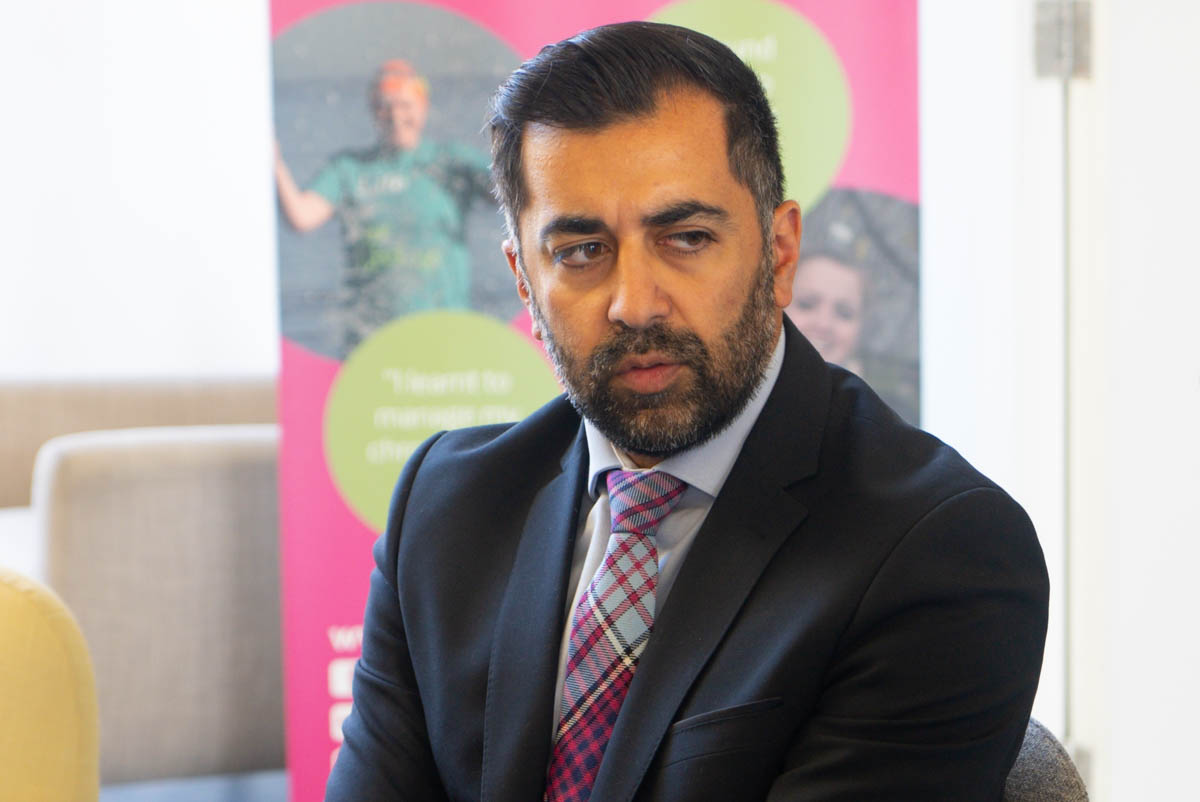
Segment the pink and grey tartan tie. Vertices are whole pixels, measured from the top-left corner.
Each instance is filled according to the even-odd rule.
[[[582,802],[588,800],[617,716],[651,631],[655,615],[658,558],[654,535],[659,525],[679,499],[687,485],[679,479],[658,471],[634,472],[614,470],[606,474],[613,528],[603,562],[575,608],[570,635],[559,726],[549,767],[545,798],[546,802]]]

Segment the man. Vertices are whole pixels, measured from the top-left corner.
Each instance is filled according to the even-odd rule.
[[[789,302],[800,237],[800,210],[784,199],[774,121],[756,78],[725,46],[692,31],[643,22],[599,28],[545,49],[500,87],[492,117],[493,173],[512,236],[503,246],[518,286],[568,393],[520,423],[437,435],[419,449],[400,477],[387,530],[378,543],[351,712],[327,799],[664,800],[998,799],[1024,731],[1038,676],[1046,621],[1046,574],[1036,537],[1019,507],[945,445],[900,421],[858,378],[827,364],[780,313]]]
[[[304,233],[326,224],[336,212],[340,216],[346,247],[347,270],[339,294],[345,351],[349,351],[369,334],[398,315],[434,308],[467,308],[470,304],[469,256],[465,242],[465,219],[471,203],[488,195],[487,158],[467,146],[433,142],[423,136],[429,105],[428,84],[407,62],[397,59],[384,62],[371,85],[371,109],[380,137],[377,145],[364,151],[347,151],[334,156],[306,189],[299,188],[277,149],[275,172],[281,211],[292,227]]]

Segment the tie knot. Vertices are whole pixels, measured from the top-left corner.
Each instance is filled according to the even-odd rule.
[[[611,470],[606,476],[611,512],[612,532],[627,532],[643,536],[654,536],[658,526],[676,504],[686,488],[686,483],[670,474],[658,471],[635,471]]]

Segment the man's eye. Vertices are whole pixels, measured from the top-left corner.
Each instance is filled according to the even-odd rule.
[[[686,253],[693,253],[701,250],[712,241],[712,236],[706,231],[693,230],[674,233],[666,237],[665,242],[675,250]]]
[[[554,253],[554,262],[570,267],[585,267],[607,254],[607,246],[601,242],[591,241],[569,246]]]

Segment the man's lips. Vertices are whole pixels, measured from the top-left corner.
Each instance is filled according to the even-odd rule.
[[[667,357],[655,354],[632,355],[622,359],[614,373],[614,382],[635,392],[648,394],[660,392],[668,388],[684,365]]]

